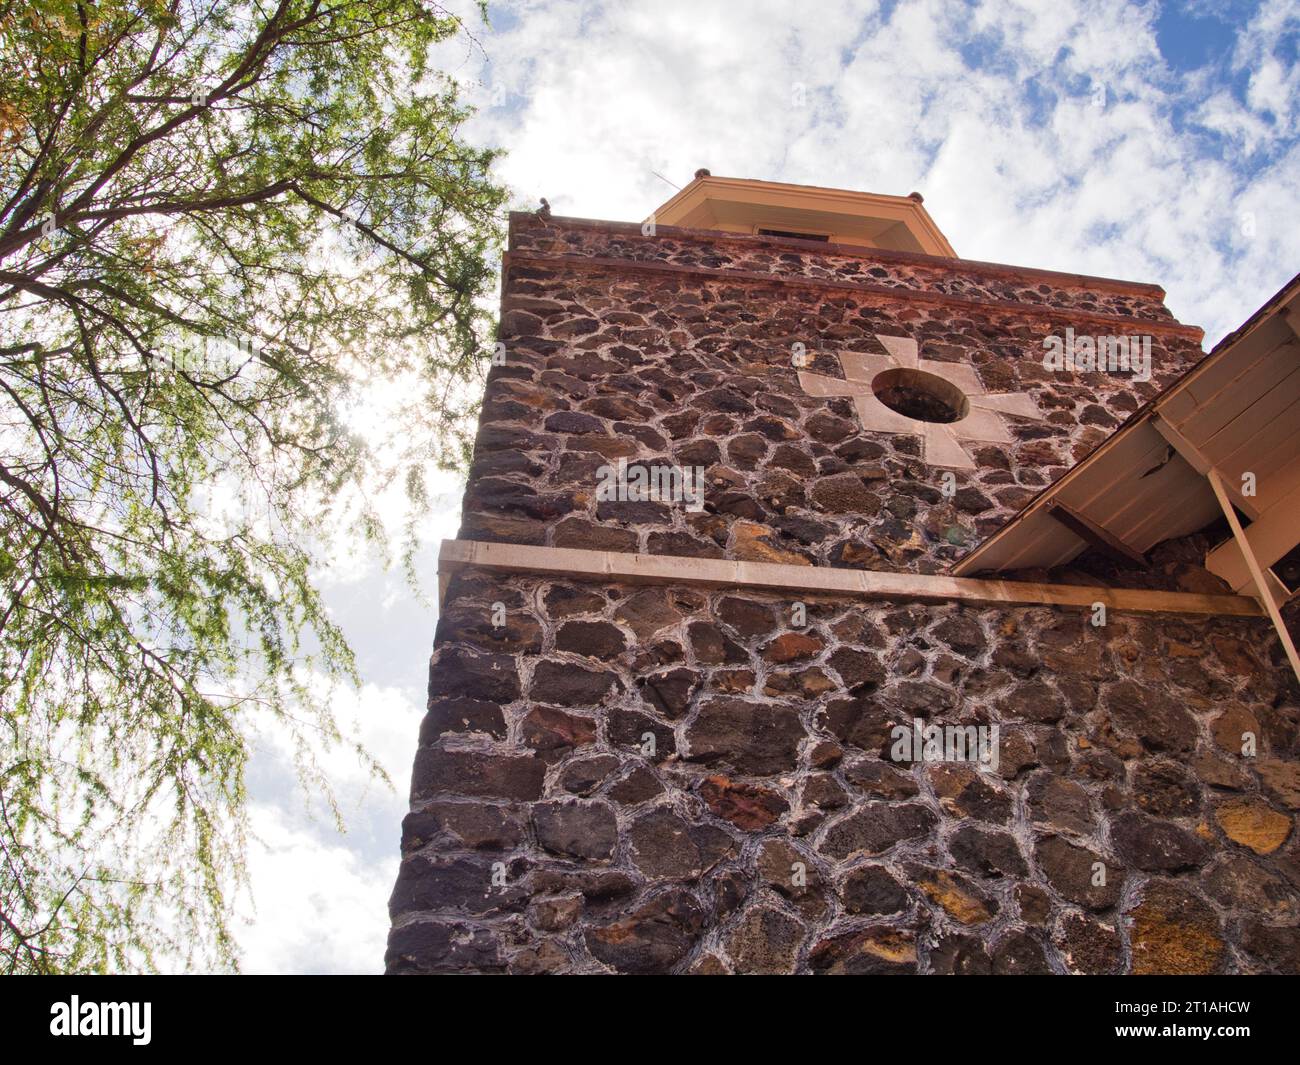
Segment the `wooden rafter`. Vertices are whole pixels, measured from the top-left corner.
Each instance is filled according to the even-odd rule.
[[[1175,427],[1159,414],[1151,417],[1151,424],[1197,473],[1206,476],[1215,468],[1212,462],[1190,441]],[[1224,487],[1234,505],[1253,520],[1257,519],[1260,513],[1256,504],[1242,495],[1237,489]]]
[[[1120,563],[1130,563],[1148,569],[1148,563],[1145,556],[1084,515],[1057,500],[1053,500],[1046,506],[1047,514],[1094,547]]]

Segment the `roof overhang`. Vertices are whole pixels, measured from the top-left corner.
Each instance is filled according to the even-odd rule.
[[[753,234],[763,230],[810,235],[834,243],[899,250],[955,258],[956,253],[923,206],[919,194],[895,196],[800,185],[713,176],[701,170],[700,175],[652,214],[656,224],[708,230]]]
[[[955,576],[1059,567],[1091,547],[1139,557],[1161,542],[1196,532],[1224,514],[1214,487],[1216,476],[1231,504],[1250,521],[1243,534],[1262,572],[1271,601],[1277,605],[1295,596],[1269,568],[1300,543],[1300,287],[1300,274],[1174,385],[1141,409],[1095,451],[1035,498],[1001,529],[951,569]],[[1205,565],[1239,593],[1259,594],[1242,544],[1234,536],[1210,551]]]

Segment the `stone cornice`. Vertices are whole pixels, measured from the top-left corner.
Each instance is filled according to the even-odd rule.
[[[662,225],[656,225],[656,235],[719,244],[732,243],[750,248],[767,246],[779,250],[800,250],[822,255],[833,255],[870,261],[890,262],[1013,280],[1054,282],[1060,286],[1150,296],[1163,301],[1167,292],[1157,284],[1039,268],[931,255],[912,251],[870,248],[854,245]],[[648,239],[641,234],[641,224],[572,217],[555,216],[544,222],[532,212],[511,212],[510,229],[519,224],[541,229],[549,225]]]
[[[652,261],[591,256],[510,251],[503,256],[503,273],[508,274],[510,267],[528,265],[576,270],[654,273],[669,276],[705,278],[725,282],[759,284],[826,292],[843,292],[880,301],[923,303],[979,313],[1001,311],[1029,318],[1049,318],[1071,324],[1085,322],[1130,334],[1148,333],[1184,338],[1199,344],[1204,336],[1203,329],[1170,320],[1148,319],[1036,304],[1000,300],[971,299],[939,293],[871,283],[861,283]]]

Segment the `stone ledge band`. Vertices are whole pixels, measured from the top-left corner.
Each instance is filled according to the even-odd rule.
[[[451,574],[468,569],[593,580],[606,579],[636,583],[669,584],[788,592],[796,598],[803,595],[842,595],[868,599],[892,599],[931,602],[959,601],[987,605],[1051,606],[1089,608],[1097,602],[1117,611],[1255,617],[1265,614],[1260,604],[1252,597],[982,579],[662,555],[639,554],[461,540],[443,540],[439,555],[440,602]]]

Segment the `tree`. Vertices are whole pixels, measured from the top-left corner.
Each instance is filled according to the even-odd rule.
[[[310,566],[335,499],[400,478],[417,512],[424,496],[421,472],[461,447],[456,385],[481,373],[504,194],[488,174],[495,153],[467,146],[459,130],[468,113],[452,81],[429,67],[431,49],[469,34],[456,18],[424,0],[0,0],[0,972],[147,970],[173,955],[217,965],[234,962],[228,891],[241,870],[248,731],[257,721],[279,721],[303,745],[302,773],[313,778],[313,752],[343,739],[330,711],[308,692],[309,667],[343,681],[355,675],[347,646],[310,582]],[[347,403],[371,381],[405,381],[408,417],[385,434],[401,451],[384,455],[349,427]],[[354,520],[373,537],[378,521],[364,505]],[[216,502],[233,491],[245,504],[231,514]]]

